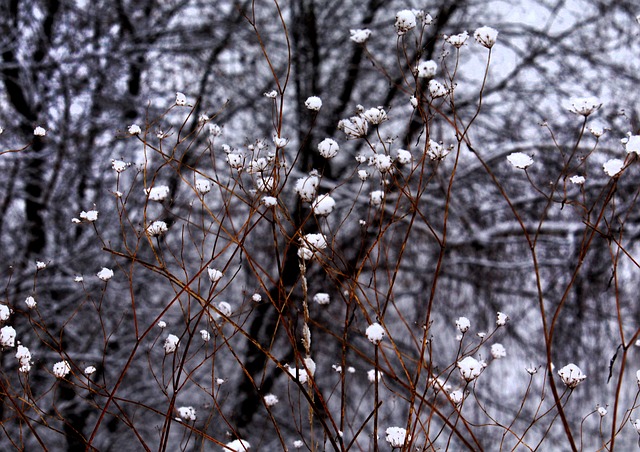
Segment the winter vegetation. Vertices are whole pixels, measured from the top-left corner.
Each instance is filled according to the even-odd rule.
[[[379,1],[331,1],[73,0],[10,0],[2,17],[0,132],[0,421],[2,450],[130,450],[239,451],[632,450],[640,439],[640,306],[637,302],[640,250],[640,132],[639,87],[640,12],[632,1]]]

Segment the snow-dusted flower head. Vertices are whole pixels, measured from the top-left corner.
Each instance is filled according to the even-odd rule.
[[[459,405],[463,402],[464,398],[464,393],[460,390],[454,390],[448,394],[450,399],[455,405]]]
[[[640,433],[640,419],[636,419],[632,421],[630,419],[630,421],[638,433],[639,435]],[[640,19],[639,22],[640,24]]]
[[[319,97],[315,96],[310,96],[305,102],[305,107],[310,110],[314,111],[318,111],[321,109],[322,105],[322,101]]]
[[[136,124],[133,124],[128,127],[128,133],[131,135],[139,135],[142,131],[140,127]]]
[[[199,115],[198,120],[199,125],[203,125],[210,121],[210,117],[207,114],[203,113]]]
[[[283,148],[288,144],[289,140],[289,139],[284,137],[280,137],[276,135],[273,136],[273,141],[277,149],[278,148]]]
[[[588,129],[591,134],[595,137],[598,138],[604,135],[605,131],[610,129],[600,122],[598,121],[594,121],[589,125]]]
[[[167,325],[165,321],[161,320],[157,323],[158,328],[163,329],[167,327]]]
[[[584,375],[578,366],[572,363],[570,363],[559,370],[558,373],[563,382],[568,388],[573,389],[581,382],[586,379],[586,375]]]
[[[207,330],[203,329],[199,331],[201,332],[200,333],[201,337],[204,342],[209,342],[209,341],[211,337],[210,333]]]
[[[330,297],[328,293],[316,293],[313,298],[313,301],[319,304],[320,305],[328,305],[330,302]]]
[[[384,329],[379,323],[375,322],[367,327],[366,331],[366,335],[370,342],[377,346],[382,340],[386,334]]]
[[[389,444],[393,448],[399,448],[403,447],[406,441],[411,439],[411,435],[408,435],[406,429],[401,427],[390,427],[385,430],[386,435],[385,439]]]
[[[460,332],[464,334],[465,333],[469,330],[470,326],[470,322],[468,318],[463,316],[464,317],[459,317],[456,321],[456,326]]]
[[[370,383],[375,383],[376,378],[376,374],[379,382],[382,378],[384,374],[380,371],[377,371],[377,373],[375,369],[370,369],[367,373],[367,378]]]
[[[384,198],[384,191],[380,190],[375,190],[370,193],[370,204],[373,206],[378,207],[382,205]]]
[[[34,130],[33,132],[34,136],[44,136],[46,135],[46,131],[43,127],[39,126],[37,126]]]
[[[399,163],[404,165],[405,164],[410,164],[412,160],[412,155],[410,151],[403,149],[400,149],[396,150],[396,158],[398,162]]]
[[[33,296],[29,296],[25,299],[25,303],[29,309],[33,309],[36,307],[37,303],[34,297]]]
[[[130,165],[124,161],[120,160],[113,159],[111,162],[112,169],[117,173],[121,173],[125,171]]]
[[[582,185],[584,184],[586,180],[584,176],[576,175],[573,176],[569,178],[570,182],[577,185]]]
[[[272,190],[273,190],[275,182],[274,178],[270,176],[266,177],[262,176],[257,179],[256,183],[256,187],[258,191],[263,192],[268,192]]]
[[[356,43],[361,44],[365,43],[369,38],[372,32],[368,29],[351,29],[350,32],[350,40]]]
[[[146,231],[149,236],[154,237],[160,236],[167,232],[168,231],[168,227],[166,223],[166,222],[158,220],[153,222],[148,226]]]
[[[214,138],[218,137],[222,135],[222,128],[217,124],[210,123],[209,125],[208,123],[208,128],[210,137]]]
[[[15,356],[19,361],[20,366],[19,371],[23,373],[28,373],[31,369],[31,360],[32,356],[28,348],[24,346],[19,344],[17,347],[16,355]]]
[[[304,447],[304,442],[300,440],[295,440],[293,443],[293,447],[297,449],[302,449],[300,448]]]
[[[93,222],[97,221],[99,212],[96,210],[90,210],[88,211],[81,211],[79,215],[80,219],[87,222]]]
[[[437,63],[431,59],[427,61],[422,61],[417,65],[416,70],[417,77],[422,78],[431,78],[435,77],[437,69]]]
[[[36,261],[36,269],[39,270],[43,270],[47,268],[47,263],[42,261]]]
[[[315,215],[322,216],[326,216],[330,214],[334,210],[336,202],[329,194],[324,194],[317,197],[312,203],[312,207]]]
[[[175,104],[178,106],[185,106],[186,104],[187,103],[185,94],[181,93],[182,92],[178,92],[176,93],[176,97]]]
[[[0,347],[15,347],[16,330],[11,326],[6,325],[0,329]]]
[[[0,321],[7,321],[13,311],[6,305],[4,304],[0,304]]]
[[[339,146],[336,141],[330,138],[323,139],[318,145],[318,151],[322,157],[327,158],[332,158],[336,156],[339,150]]]
[[[422,25],[426,26],[430,25],[433,21],[433,19],[431,15],[427,13],[425,14],[424,10],[412,9],[412,11],[416,17],[416,19],[422,23]]]
[[[230,167],[234,169],[239,169],[243,168],[245,160],[245,158],[243,154],[235,152],[233,152],[226,155],[226,159]]]
[[[634,153],[640,156],[640,135],[632,135],[629,133],[628,137],[621,140],[625,147],[626,152],[629,154]]]
[[[232,310],[231,306],[228,302],[224,301],[222,301],[218,303],[218,310],[223,316],[227,317],[231,316],[232,312]]]
[[[431,160],[442,160],[450,153],[450,149],[444,147],[443,143],[439,143],[433,140],[429,140],[428,143],[427,153]]]
[[[258,293],[254,293],[252,296],[252,301],[256,303],[258,303],[262,301],[262,296]]]
[[[470,382],[476,379],[481,373],[484,368],[480,362],[474,358],[468,356],[457,362],[457,366],[462,377],[465,381]]]
[[[219,281],[223,276],[223,274],[220,270],[213,268],[208,268],[207,270],[209,278],[211,282],[215,283]]]
[[[177,348],[179,344],[180,340],[176,335],[170,334],[169,334],[165,340],[164,345],[165,354],[170,354],[176,351]]]
[[[522,169],[526,169],[534,163],[533,159],[528,155],[524,153],[520,152],[515,152],[508,155],[507,159],[515,168]]]
[[[308,176],[298,179],[295,186],[294,190],[300,197],[302,201],[306,202],[310,202],[314,199],[319,182],[318,172],[312,169]]]
[[[397,34],[401,36],[405,34],[412,29],[416,27],[416,17],[412,10],[400,10],[396,15],[395,26]]]
[[[446,96],[448,92],[445,86],[439,82],[435,80],[430,80],[428,86],[429,91],[433,99]]]
[[[96,367],[91,365],[92,366],[87,366],[84,370],[84,374],[88,376],[89,376],[96,372]]]
[[[463,31],[462,33],[454,35],[445,35],[444,37],[445,41],[457,48],[459,48],[465,44],[469,36],[468,32],[467,31]]]
[[[268,394],[264,396],[264,401],[266,406],[270,407],[276,405],[279,401],[278,397],[274,394]]]
[[[419,103],[418,99],[417,97],[412,95],[409,100],[410,104],[414,109],[418,107]]]
[[[263,204],[268,207],[273,207],[277,205],[277,199],[276,197],[268,196],[264,196],[261,201],[262,203]]]
[[[367,171],[365,170],[358,170],[358,177],[361,181],[365,181],[368,179],[369,175]]]
[[[327,247],[326,237],[322,234],[318,234],[310,233],[312,234],[307,234],[300,238],[300,242],[314,252],[322,250]]]
[[[507,321],[509,320],[509,316],[506,314],[502,312],[497,312],[496,319],[496,325],[500,327],[506,325]]]
[[[160,202],[165,200],[169,194],[170,190],[168,186],[164,185],[158,185],[144,190],[145,194],[149,196],[149,200],[153,201]]]
[[[368,122],[362,117],[358,116],[354,116],[348,119],[343,119],[339,121],[337,128],[345,133],[347,139],[355,139],[365,137],[368,131]]]
[[[525,368],[526,371],[531,375],[532,375],[536,374],[538,370],[537,367],[536,367],[532,365],[532,366]]]
[[[76,275],[74,278],[74,282],[78,283],[82,283],[84,280],[83,276],[79,275]]]
[[[374,166],[376,169],[382,173],[388,172],[392,167],[393,160],[390,155],[382,154],[374,154],[370,159],[370,165]]]
[[[179,418],[183,420],[194,421],[196,420],[196,410],[191,406],[184,406],[177,409]]]
[[[603,164],[603,170],[608,176],[613,177],[619,174],[622,170],[624,166],[624,161],[620,159],[611,159]]]
[[[572,98],[568,101],[567,108],[572,113],[586,117],[591,114],[602,106],[602,102],[596,97],[590,96],[592,97],[576,97]]]
[[[494,359],[500,359],[505,357],[506,355],[506,351],[503,345],[499,343],[498,343],[491,345],[491,354]]]
[[[263,96],[270,99],[276,99],[278,94],[276,90],[273,90],[268,92],[263,93]]]
[[[374,125],[378,125],[387,120],[388,120],[387,114],[385,110],[380,107],[375,108],[371,108],[366,110],[363,114],[364,118],[370,123]]]
[[[248,441],[240,439],[236,439],[236,440],[230,442],[225,445],[225,449],[224,447],[222,451],[229,452],[229,449],[235,452],[244,452],[248,451],[251,447],[250,443]]]
[[[488,26],[484,26],[479,28],[475,30],[474,35],[474,39],[480,44],[488,49],[492,48],[496,41],[498,35],[498,31]]]
[[[52,370],[53,370],[53,374],[58,378],[63,378],[65,377],[70,373],[71,369],[69,363],[65,360],[64,360],[54,364]]]
[[[268,165],[268,162],[266,158],[262,157],[261,157],[257,159],[252,159],[247,168],[247,173],[252,174],[260,173],[264,172]]]
[[[209,180],[207,179],[201,178],[197,178],[195,182],[195,187],[197,192],[202,196],[203,196],[208,193],[211,189],[211,185]]]
[[[114,275],[114,271],[108,268],[104,267],[97,273],[97,277],[103,281],[109,281]]]
[[[607,413],[607,412],[606,408],[601,406],[597,406],[597,410],[599,415],[602,417],[604,417]]]

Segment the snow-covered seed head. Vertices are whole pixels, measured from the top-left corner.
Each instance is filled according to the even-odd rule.
[[[484,368],[479,361],[472,357],[466,357],[457,362],[457,366],[462,377],[465,381],[470,382],[476,379],[481,373]]]
[[[456,321],[456,326],[460,332],[464,334],[465,333],[469,330],[470,326],[470,322],[468,318],[463,316],[464,317],[459,317]]]
[[[176,335],[170,334],[169,334],[165,340],[164,345],[165,354],[175,353],[180,341],[178,337]]]
[[[382,340],[386,334],[384,329],[381,325],[376,322],[368,326],[366,330],[366,335],[370,342],[374,344],[374,345],[378,345]]]
[[[65,360],[64,360],[54,364],[52,370],[54,375],[58,378],[63,378],[67,376],[70,372],[71,370],[69,363]]]
[[[586,379],[586,375],[582,373],[581,369],[577,365],[570,363],[559,370],[558,374],[565,385],[570,389],[573,389],[581,382]]]
[[[576,97],[569,99],[566,108],[572,113],[582,116],[586,117],[590,115],[597,110],[602,106],[602,103],[597,97],[592,96],[588,97]]]
[[[515,168],[522,169],[526,169],[534,163],[533,159],[528,155],[524,153],[520,152],[515,152],[508,155],[507,159]]]
[[[422,78],[431,78],[435,77],[437,69],[437,62],[431,60],[420,62],[416,68],[416,73],[417,77]]]
[[[489,49],[493,47],[497,39],[498,31],[488,26],[484,26],[477,29],[474,33],[474,38],[476,42]]]
[[[386,435],[385,439],[389,444],[393,448],[399,448],[403,447],[406,441],[411,439],[411,435],[408,435],[406,429],[401,427],[390,427],[385,430]]]
[[[324,194],[317,197],[312,203],[312,207],[315,215],[322,216],[326,216],[330,214],[334,210],[336,203],[334,199],[328,194]]]
[[[336,156],[339,150],[339,146],[336,141],[330,138],[323,139],[318,145],[318,151],[322,157],[327,158],[332,158]]]
[[[364,44],[369,38],[372,32],[368,29],[351,29],[350,32],[350,40],[358,44]]]
[[[176,93],[176,97],[175,104],[178,106],[186,106],[187,102],[185,94],[181,93],[182,92],[178,92]]]
[[[499,343],[498,343],[491,345],[491,354],[494,359],[500,359],[505,357],[506,355],[506,351],[503,345]]]
[[[305,102],[305,107],[308,109],[316,112],[320,110],[322,106],[322,102],[320,98],[316,96],[310,96]]]
[[[417,23],[415,14],[410,10],[402,10],[396,13],[395,27],[397,33],[400,37],[405,34],[412,29],[415,28]]]
[[[191,406],[184,406],[177,409],[179,418],[182,420],[195,421],[196,419],[196,410]]]

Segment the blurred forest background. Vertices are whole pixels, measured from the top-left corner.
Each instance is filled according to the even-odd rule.
[[[0,302],[10,306],[18,340],[32,351],[34,365],[28,376],[18,374],[14,352],[2,352],[1,447],[79,451],[89,442],[98,450],[186,449],[221,450],[209,437],[224,443],[243,437],[257,450],[293,449],[293,440],[309,441],[308,404],[314,405],[317,428],[326,430],[324,410],[344,411],[344,447],[355,437],[353,450],[373,450],[367,371],[376,365],[364,329],[382,313],[394,348],[415,364],[428,307],[429,362],[434,375],[457,361],[456,318],[469,317],[472,332],[493,331],[498,310],[511,319],[495,336],[507,349],[507,357],[490,363],[475,388],[487,413],[511,419],[521,410],[514,431],[554,404],[549,392],[541,403],[547,358],[539,305],[542,295],[549,320],[562,299],[563,307],[554,327],[552,360],[559,367],[574,361],[587,376],[564,407],[576,442],[596,451],[611,431],[611,415],[584,417],[620,396],[618,422],[636,402],[639,353],[629,342],[639,328],[638,267],[614,246],[618,239],[633,258],[639,250],[638,168],[631,166],[617,183],[614,200],[585,254],[585,205],[598,206],[610,178],[601,171],[605,160],[625,154],[619,139],[640,132],[640,29],[637,2],[613,0],[387,1],[377,0],[215,1],[193,0],[3,0],[0,18],[0,149],[24,151],[0,154]],[[435,60],[438,81],[455,71],[455,116],[468,123],[476,112],[488,51],[471,40],[457,52],[443,37],[487,25],[498,30],[479,115],[467,135],[536,238],[537,270],[512,210],[485,167],[467,148],[434,165],[413,206],[400,203],[403,190],[387,186],[388,215],[372,214],[368,194],[379,182],[359,180],[354,156],[369,150],[366,140],[346,140],[337,122],[356,113],[357,105],[385,107],[389,117],[379,134],[419,158],[426,139],[456,145],[456,135],[443,117],[453,113],[452,104],[442,103],[442,116],[430,110],[429,129],[411,107],[402,60]],[[316,169],[321,175],[320,192],[331,192],[338,206],[328,219],[315,219],[290,187],[277,194],[282,221],[275,221],[249,187],[252,175],[229,169],[224,144],[248,160],[277,133],[290,140],[286,147],[292,181]],[[466,406],[465,420],[456,427],[434,419],[432,444],[417,432],[415,446],[461,449],[526,448],[499,429],[483,428],[484,412],[479,404]],[[411,396],[393,353],[381,369],[379,428],[406,425]],[[271,351],[281,363],[298,363],[305,350],[296,350],[305,314],[298,300],[308,296],[317,395],[308,403],[285,373],[256,344]],[[325,263],[307,262],[304,284],[297,256],[297,232],[313,233],[322,230],[331,240]],[[587,128],[597,121],[609,130],[599,139],[582,130],[583,118],[568,112],[563,103],[572,96],[598,96],[604,106],[588,118]],[[532,427],[526,442],[534,447],[546,434],[544,450],[568,450],[566,432],[558,419],[547,433],[553,413]],[[419,8],[433,16],[432,24],[400,41],[393,27],[397,10]],[[216,327],[198,306],[228,301],[233,322]],[[169,427],[175,407],[189,405],[198,411],[193,428]],[[564,153],[575,151],[575,162],[590,159],[578,172],[588,180],[583,186],[570,185]],[[157,218],[171,226],[165,237],[148,240],[138,231]],[[509,165],[505,157],[515,151],[532,155],[535,163],[525,174]],[[208,177],[214,186],[203,208],[194,189],[194,174]],[[54,381],[50,366],[64,358],[74,363],[69,381]],[[171,196],[161,203],[148,203],[143,188],[167,184]],[[340,155],[328,161],[315,148],[326,137],[340,142]],[[637,445],[638,432],[626,421],[616,443],[623,449]],[[180,336],[183,355],[165,355],[162,346],[168,332]],[[531,366],[539,368],[531,387],[539,403],[522,404]],[[74,225],[71,219],[92,208],[100,212],[95,224]],[[78,385],[85,365],[97,365],[96,385]],[[373,33],[364,46],[351,41],[349,30],[367,28]],[[320,96],[324,105],[316,115],[304,106],[308,96]],[[356,297],[371,302],[370,318],[352,307]],[[103,267],[113,268],[115,277],[106,284],[94,275]],[[220,268],[224,279],[211,285],[206,267]],[[440,233],[446,209],[447,247],[432,238]],[[122,174],[111,169],[113,159],[134,164]],[[329,306],[310,302],[317,292],[330,294]],[[267,410],[261,397],[272,392],[281,399]],[[207,328],[215,338],[202,346],[198,331]],[[332,365],[354,366],[354,375],[336,373]],[[619,390],[616,376],[624,362],[629,369]],[[39,306],[30,312],[22,301],[33,294]],[[175,106],[176,91],[185,93],[189,106]],[[558,188],[551,206],[544,194],[553,183]],[[134,122],[143,129],[138,137],[126,132]],[[210,122],[221,126],[222,135],[208,133]],[[15,400],[29,400],[19,417]],[[36,125],[48,130],[45,137],[33,136]],[[202,299],[184,293],[186,282]],[[337,445],[325,438],[319,450]],[[49,264],[36,274],[35,261]],[[491,359],[487,348],[481,348],[478,355]],[[277,89],[276,101],[263,95]],[[455,182],[448,186],[455,161]],[[174,159],[161,159],[158,148]]]

